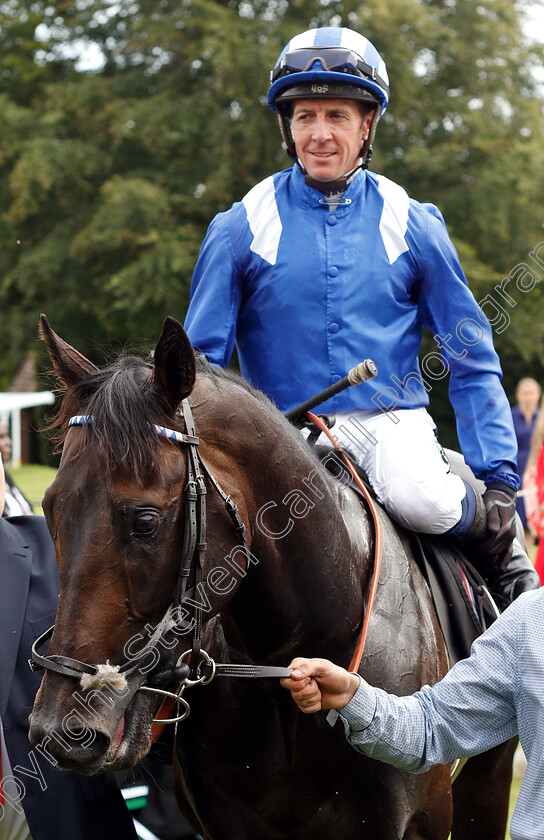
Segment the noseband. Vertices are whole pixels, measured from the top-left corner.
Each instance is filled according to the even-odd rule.
[[[184,529],[182,553],[173,601],[146,644],[138,653],[136,661],[129,660],[114,668],[115,674],[125,678],[141,668],[142,657],[155,652],[162,639],[175,630],[192,630],[191,647],[178,658],[174,667],[153,675],[149,681],[137,689],[167,697],[184,706],[184,711],[176,717],[154,721],[161,724],[181,721],[190,713],[189,705],[181,696],[186,686],[209,683],[216,675],[244,677],[290,677],[290,669],[271,666],[218,664],[201,647],[203,607],[192,598],[193,614],[190,622],[181,617],[183,600],[190,592],[187,586],[192,569],[195,596],[203,580],[203,571],[207,547],[206,536],[207,515],[206,510],[207,489],[204,477],[210,482],[222,499],[242,546],[248,568],[249,550],[246,528],[230,495],[225,493],[201,457],[192,414],[188,400],[183,400],[181,408],[186,434],[159,425],[149,424],[158,435],[183,445],[187,454],[187,479],[184,491]],[[80,680],[85,674],[100,680],[100,665],[85,663],[74,658],[56,654],[42,656],[37,649],[53,636],[54,624],[34,642],[29,666],[33,671],[48,670]],[[76,415],[69,420],[68,427],[92,424],[92,415]],[[176,692],[158,688],[162,684],[169,684],[175,681],[180,687]]]

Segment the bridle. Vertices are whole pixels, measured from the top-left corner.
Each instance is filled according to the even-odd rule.
[[[187,612],[181,605],[190,592],[187,585],[192,572],[193,591],[195,596],[203,582],[203,572],[207,547],[206,534],[207,518],[206,499],[208,494],[205,477],[222,499],[240,543],[248,568],[250,555],[246,527],[231,496],[225,493],[201,457],[191,409],[187,399],[181,402],[181,413],[185,426],[185,433],[154,424],[150,427],[159,435],[180,444],[186,451],[186,482],[184,490],[184,521],[183,544],[174,598],[143,648],[139,650],[135,660],[130,659],[115,668],[115,672],[126,679],[142,667],[142,659],[155,652],[160,644],[176,631],[191,632],[191,646],[177,660],[174,667],[153,674],[138,690],[168,698],[183,709],[176,717],[153,720],[156,724],[176,723],[186,718],[191,709],[182,695],[186,687],[207,684],[216,676],[245,677],[290,677],[290,668],[226,663],[216,663],[202,647],[203,608],[194,597],[191,601],[193,613],[190,622],[180,616]],[[100,678],[100,665],[83,662],[60,654],[40,655],[37,649],[52,637],[54,624],[34,642],[29,666],[33,671],[48,670],[79,680],[85,675]],[[92,415],[76,415],[69,420],[68,427],[92,424]],[[159,687],[179,683],[176,691]]]

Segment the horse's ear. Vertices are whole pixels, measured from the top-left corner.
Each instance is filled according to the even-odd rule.
[[[50,326],[47,318],[43,313],[40,317],[40,334],[45,343],[52,362],[55,374],[60,381],[66,386],[76,385],[98,369],[93,363],[57,335]]]
[[[196,374],[195,355],[190,342],[180,322],[171,317],[167,317],[164,322],[161,334],[156,346],[154,354],[154,379],[155,387],[166,400],[172,411],[175,412],[182,400],[190,394],[193,388]]]

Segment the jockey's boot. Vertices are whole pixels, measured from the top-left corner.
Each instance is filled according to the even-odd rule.
[[[539,589],[540,579],[524,547],[525,543],[523,529],[518,515],[516,513],[516,536],[513,541],[511,558],[505,559],[499,556],[490,557],[479,551],[479,546],[487,539],[487,519],[484,502],[480,494],[476,492],[477,505],[473,524],[468,531],[455,537],[466,553],[469,559],[485,580],[492,595],[497,596],[501,606],[505,607],[524,592]]]

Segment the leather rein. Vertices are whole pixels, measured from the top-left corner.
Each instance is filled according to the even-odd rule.
[[[329,428],[320,417],[308,411],[305,416],[319,429],[324,433],[341,456],[344,463],[351,474],[355,483],[363,495],[368,506],[373,520],[375,536],[374,563],[369,595],[362,626],[356,647],[348,668],[350,672],[357,673],[365,646],[369,623],[373,608],[379,580],[383,547],[382,526],[377,510],[371,495],[354,468],[351,462],[332,434]]]

